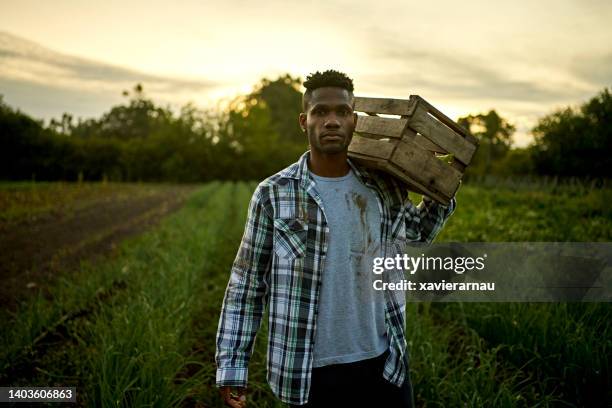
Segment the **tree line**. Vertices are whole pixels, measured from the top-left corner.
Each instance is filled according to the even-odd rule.
[[[113,107],[99,118],[75,121],[69,113],[47,124],[9,106],[0,99],[0,135],[2,146],[0,157],[0,178],[7,180],[91,180],[201,182],[215,179],[226,180],[262,179],[295,161],[307,148],[307,139],[296,121],[301,109],[301,80],[287,74],[274,80],[262,79],[250,94],[234,98],[226,109],[204,110],[187,103],[177,112],[158,105],[146,95],[140,83],[130,91],[123,91],[127,102]],[[529,148],[511,149],[511,139],[516,127],[494,111],[462,117],[457,121],[481,141],[480,147],[467,174],[528,175],[551,175],[609,179],[612,167],[610,156],[612,140],[612,99],[607,88],[578,108],[569,107],[541,118],[533,130],[535,141]]]
[[[608,88],[604,88],[600,93],[578,107],[567,107],[556,111],[541,118],[531,132],[535,141],[527,148],[511,148],[511,138],[516,129],[514,125],[501,117],[493,110],[485,114],[469,115],[458,119],[458,123],[479,139],[480,146],[466,174],[481,175],[493,174],[502,176],[519,175],[535,175],[556,176],[562,178],[576,177],[587,178],[611,178],[612,171],[612,97]]]

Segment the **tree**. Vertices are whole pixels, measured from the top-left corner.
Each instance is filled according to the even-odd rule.
[[[236,98],[231,102],[226,116],[220,121],[221,127],[219,134],[220,140],[218,147],[229,147],[234,156],[233,168],[237,177],[259,179],[270,175],[295,161],[307,148],[307,139],[299,127],[298,118],[301,108],[301,94],[297,88],[301,82],[299,78],[293,78],[288,74],[272,81],[265,78],[258,84],[250,94]]]
[[[596,96],[578,108],[568,107],[546,116],[539,121],[532,131],[535,139],[534,152],[534,163],[537,171],[542,174],[565,176],[596,177],[612,177],[612,159],[609,155],[612,151],[612,97],[609,90],[606,88]]]
[[[4,103],[0,94],[0,143],[2,147],[0,151],[0,178],[12,180],[29,179],[47,180],[64,176],[55,164],[49,152],[65,152],[65,146],[52,131],[44,128],[42,122],[12,108]]]
[[[42,123],[3,104],[0,96],[0,136],[3,148],[1,154],[0,177],[10,179],[29,179],[33,177],[42,180],[87,180],[160,181],[193,182],[217,179],[231,180],[260,179],[270,175],[291,163],[306,149],[307,141],[298,124],[298,116],[301,110],[300,79],[285,75],[274,80],[262,79],[250,94],[236,98],[225,111],[203,111],[190,104],[183,106],[178,114],[157,105],[145,96],[142,85],[138,84],[130,91],[122,92],[129,101],[113,107],[99,118],[78,119],[76,124],[70,114],[64,113],[60,120],[54,120],[45,128]]]
[[[106,113],[99,120],[88,120],[80,123],[76,126],[72,128],[72,134],[78,137],[92,137],[115,138],[123,140],[127,140],[135,138],[142,139],[147,138],[152,132],[161,127],[168,125],[172,118],[172,113],[169,109],[156,106],[153,101],[145,96],[142,84],[138,84],[133,88],[132,95],[128,90],[122,92],[123,96],[130,98],[127,105],[120,105],[112,107],[110,111]]]
[[[71,135],[73,130],[75,126],[73,123],[73,116],[67,113],[63,113],[61,120],[51,119],[50,123],[48,127],[55,132],[59,134],[67,135]]]
[[[298,124],[298,117],[302,110],[301,106],[302,94],[299,89],[302,83],[299,77],[293,78],[288,73],[272,81],[265,78],[257,85],[252,93],[246,97],[247,106],[262,105],[269,109],[270,118],[271,124],[274,129],[282,138],[292,142],[304,145],[306,144],[306,139]]]
[[[493,161],[499,160],[505,156],[511,148],[512,136],[516,129],[514,125],[510,123],[499,115],[494,109],[485,114],[471,115],[459,118],[458,123],[466,129],[480,141],[480,146],[468,170],[473,173],[489,174],[493,167]]]

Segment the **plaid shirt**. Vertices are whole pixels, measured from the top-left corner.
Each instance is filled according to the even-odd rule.
[[[316,191],[307,166],[309,152],[305,152],[299,161],[261,182],[256,189],[250,202],[244,234],[232,268],[222,307],[216,340],[217,386],[246,386],[249,360],[265,307],[269,306],[269,324],[267,356],[268,381],[275,395],[283,401],[292,404],[305,404],[309,394],[318,304],[322,274],[329,240],[329,231],[321,199]],[[397,180],[382,173],[359,167],[349,159],[349,164],[358,178],[375,192],[381,214],[381,240],[386,256],[393,256],[403,250],[407,242],[432,242],[455,208],[455,197],[447,207],[427,199],[416,207],[408,199],[406,187]],[[394,291],[385,291],[385,322],[390,342],[390,353],[385,364],[383,377],[399,387],[407,377],[408,363],[405,334],[405,297]]]

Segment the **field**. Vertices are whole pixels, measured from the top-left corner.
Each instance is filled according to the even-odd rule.
[[[77,386],[80,407],[145,406],[222,407],[215,386],[215,336],[222,298],[244,224],[248,201],[256,183],[214,183],[197,186],[95,184],[0,184],[0,239],[3,283],[0,346],[0,385]],[[425,407],[606,406],[611,397],[610,366],[612,309],[608,303],[506,304],[408,304],[407,309],[407,336],[417,405]],[[458,208],[437,241],[610,241],[612,237],[612,189],[553,185],[487,183],[462,185],[457,197]],[[249,407],[277,406],[265,380],[265,347],[267,327],[263,323],[250,366]]]
[[[107,183],[96,184],[38,183],[13,183],[0,185],[0,241],[2,248],[0,255],[0,272],[4,283],[0,291],[0,303],[12,307],[21,294],[29,289],[46,288],[45,282],[57,275],[58,271],[76,266],[80,259],[90,259],[109,250],[123,238],[140,232],[166,214],[180,207],[189,193],[195,189],[189,186],[147,185]],[[28,284],[22,285],[23,280],[27,280]]]

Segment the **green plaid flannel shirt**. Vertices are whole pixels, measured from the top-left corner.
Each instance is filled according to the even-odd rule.
[[[284,402],[292,404],[306,404],[310,385],[319,292],[329,238],[329,230],[321,200],[315,190],[307,165],[308,151],[297,162],[258,184],[250,202],[244,234],[233,265],[223,301],[216,340],[217,386],[247,386],[248,364],[265,307],[269,306],[267,358],[267,380],[275,395]],[[416,206],[409,200],[406,187],[397,180],[385,174],[358,166],[349,159],[349,164],[358,178],[375,192],[382,217],[381,238],[386,257],[400,253],[408,242],[432,242],[456,207],[455,197],[447,207],[427,199]],[[390,353],[385,364],[383,377],[399,387],[407,377],[408,363],[405,332],[405,298],[394,291],[385,291],[385,322],[390,341]]]

